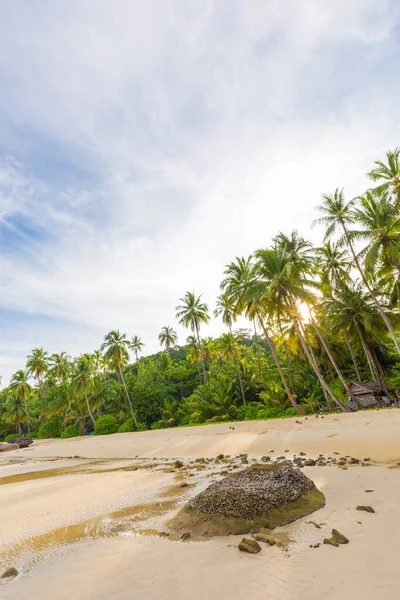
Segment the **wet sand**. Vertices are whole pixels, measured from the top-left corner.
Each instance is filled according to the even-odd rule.
[[[375,598],[380,593],[390,600],[399,598],[397,578],[397,524],[400,518],[400,428],[400,409],[343,415],[229,424],[68,440],[36,442],[30,449],[0,454],[0,572],[13,565],[21,572],[17,579],[0,583],[0,598],[7,600],[58,598],[62,599],[183,599],[258,598],[306,600]],[[315,513],[278,530],[287,534],[291,542],[283,548],[265,546],[257,556],[238,552],[237,545],[242,535],[182,542],[178,536],[160,537],[159,532],[168,530],[166,522],[188,499],[220,476],[221,471],[234,465],[210,463],[199,469],[189,462],[198,457],[214,457],[220,453],[235,455],[248,452],[250,461],[263,455],[291,457],[303,451],[308,457],[348,455],[361,459],[369,457],[373,466],[349,465],[345,471],[336,465],[305,467],[304,471],[326,495],[326,506]],[[309,548],[329,536],[334,527],[349,538],[350,544],[337,548],[325,545]],[[175,457],[191,467],[183,473],[173,469]],[[376,512],[371,514],[354,510],[358,504],[372,505]],[[322,528],[317,530],[310,520],[320,523]],[[184,480],[189,487],[179,487]]]

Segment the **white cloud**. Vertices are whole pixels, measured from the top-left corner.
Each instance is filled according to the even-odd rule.
[[[174,322],[174,307],[187,289],[193,289],[213,306],[224,265],[236,255],[248,255],[255,247],[266,245],[277,231],[297,229],[317,240],[318,232],[309,228],[321,194],[344,184],[352,196],[366,185],[364,173],[385,150],[397,144],[399,85],[389,73],[370,78],[399,53],[394,31],[400,20],[396,3],[358,0],[322,4],[316,0],[279,2],[197,1],[140,1],[73,0],[69,2],[6,0],[0,7],[0,124],[6,154],[16,157],[1,164],[0,175],[0,210],[3,220],[19,214],[50,234],[50,240],[38,240],[21,253],[4,251],[0,259],[1,307],[66,320],[30,329],[29,335],[8,333],[0,349],[5,356],[7,343],[19,348],[1,361],[7,378],[19,355],[22,361],[34,343],[55,352],[63,342],[70,353],[84,351],[112,327],[143,336],[149,352],[157,349],[157,333],[162,325]],[[221,329],[214,323],[209,332]]]

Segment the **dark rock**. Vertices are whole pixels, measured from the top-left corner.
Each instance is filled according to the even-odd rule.
[[[304,462],[305,467],[306,466],[314,466],[316,465],[316,461],[313,459],[309,459]]]
[[[244,518],[250,519],[261,515],[273,509],[295,501],[311,490],[315,489],[314,483],[300,471],[288,465],[281,465],[273,464],[269,466],[256,465],[210,485],[208,488],[189,501],[188,507],[203,513],[227,517]]]
[[[240,551],[251,553],[257,553],[261,551],[261,547],[256,540],[248,538],[243,538],[239,544],[238,547]]]
[[[323,541],[324,544],[327,544],[332,545],[336,547],[340,544],[345,544],[349,543],[349,540],[345,536],[335,529],[332,529],[332,534],[331,538],[325,538]]]
[[[13,567],[11,567],[5,570],[1,576],[1,579],[12,578],[16,577],[19,573],[17,569]]]
[[[272,459],[268,456],[263,456],[262,458],[261,456],[261,461],[264,462],[268,462]]]
[[[191,538],[191,534],[188,532],[186,532],[182,534],[180,538],[181,541],[185,541]]]
[[[344,466],[346,463],[346,461],[340,460],[335,463],[339,466]]]
[[[352,464],[359,464],[360,461],[357,459],[353,457],[351,457],[349,463]]]
[[[183,488],[188,487],[188,483],[186,482],[184,482],[180,484],[180,488]]]
[[[8,440],[9,445],[10,444],[18,444],[19,448],[24,448],[28,447],[33,444],[33,439],[32,439],[28,437],[19,437],[21,438],[15,437],[17,438],[12,438]]]
[[[356,510],[360,511],[364,511],[370,513],[375,513],[375,510],[370,506],[358,505],[356,508]]]
[[[306,453],[302,452],[300,452],[299,455],[302,456],[306,456]]]
[[[177,468],[182,468],[184,465],[185,464],[181,461],[179,460],[176,460],[174,464],[174,467]]]
[[[315,543],[317,544],[310,545],[310,548],[318,548],[320,547],[320,543]]]
[[[375,491],[371,489],[370,489],[365,490],[366,493],[371,493]]]

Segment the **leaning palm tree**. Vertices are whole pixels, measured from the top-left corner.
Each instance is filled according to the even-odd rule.
[[[312,304],[315,296],[306,288],[314,284],[304,276],[300,269],[294,268],[289,254],[282,247],[276,246],[269,250],[258,250],[255,254],[257,261],[256,265],[258,280],[251,293],[258,297],[258,301],[274,311],[276,315],[291,319],[303,349],[322,387],[340,408],[345,411],[350,410],[340,400],[327,383],[321,372],[312,348],[308,341],[298,310],[298,303]]]
[[[177,334],[173,328],[169,326],[163,326],[158,336],[159,341],[161,346],[164,346],[167,352],[169,352],[171,348],[175,346],[177,343],[178,338]]]
[[[49,360],[48,353],[42,348],[37,348],[32,350],[32,352],[27,358],[26,366],[28,373],[34,376],[38,383],[39,391],[40,396],[43,396],[43,376],[47,373],[49,365]]]
[[[387,163],[380,161],[375,161],[376,167],[367,174],[369,178],[374,181],[384,181],[375,189],[379,192],[386,191],[394,195],[396,203],[400,205],[400,148],[397,146],[393,152],[389,151],[386,154]]]
[[[23,403],[25,411],[26,420],[28,433],[30,433],[30,424],[29,413],[27,404],[27,400],[30,394],[32,389],[28,381],[29,377],[29,373],[27,371],[19,370],[12,376],[10,384],[10,388],[13,392],[17,400]]]
[[[342,231],[342,241],[347,244],[353,257],[354,262],[369,293],[391,336],[397,351],[400,355],[400,345],[392,325],[381,305],[371,285],[362,268],[352,240],[352,235],[347,226],[355,221],[354,201],[345,202],[343,190],[336,189],[333,195],[324,195],[322,205],[318,208],[325,215],[314,222],[324,224],[328,227],[325,234],[325,240],[330,238],[338,228]]]
[[[221,316],[223,323],[228,327],[230,336],[229,338],[224,338],[229,351],[231,352],[237,371],[243,404],[246,404],[245,394],[244,391],[241,371],[233,334],[232,329],[232,325],[235,318],[234,303],[233,298],[226,293],[220,295],[217,299],[216,307],[214,311],[214,316],[216,317]]]
[[[180,299],[181,304],[176,307],[176,316],[179,320],[179,323],[185,327],[191,329],[194,334],[195,334],[198,346],[201,350],[200,333],[200,327],[202,323],[208,323],[210,318],[208,312],[208,308],[207,304],[201,301],[201,295],[196,297],[195,292],[186,292],[185,296]],[[201,352],[203,375],[203,383],[206,383],[206,375],[205,362],[203,352]]]
[[[122,367],[126,365],[129,359],[129,355],[128,348],[130,347],[130,343],[125,334],[121,334],[118,330],[113,330],[105,336],[101,349],[104,353],[106,358],[107,358],[117,371],[122,382],[126,396],[136,428],[138,428],[137,420],[135,415],[122,371]]]

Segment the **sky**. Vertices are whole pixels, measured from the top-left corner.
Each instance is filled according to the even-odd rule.
[[[42,346],[50,353],[65,350],[73,356],[99,348],[105,334],[113,328],[143,338],[146,354],[159,350],[157,335],[163,325],[173,325],[182,344],[188,334],[175,320],[175,308],[186,291],[196,291],[213,310],[225,266],[237,256],[248,256],[256,248],[267,246],[279,231],[289,233],[294,229],[318,244],[323,231],[310,227],[322,195],[342,186],[350,199],[369,186],[365,174],[388,151],[399,145],[400,49],[400,3],[395,0],[300,0],[146,0],[1,0],[0,9],[0,371],[5,385],[33,348]],[[213,320],[202,335],[216,335],[223,330],[222,324]]]

